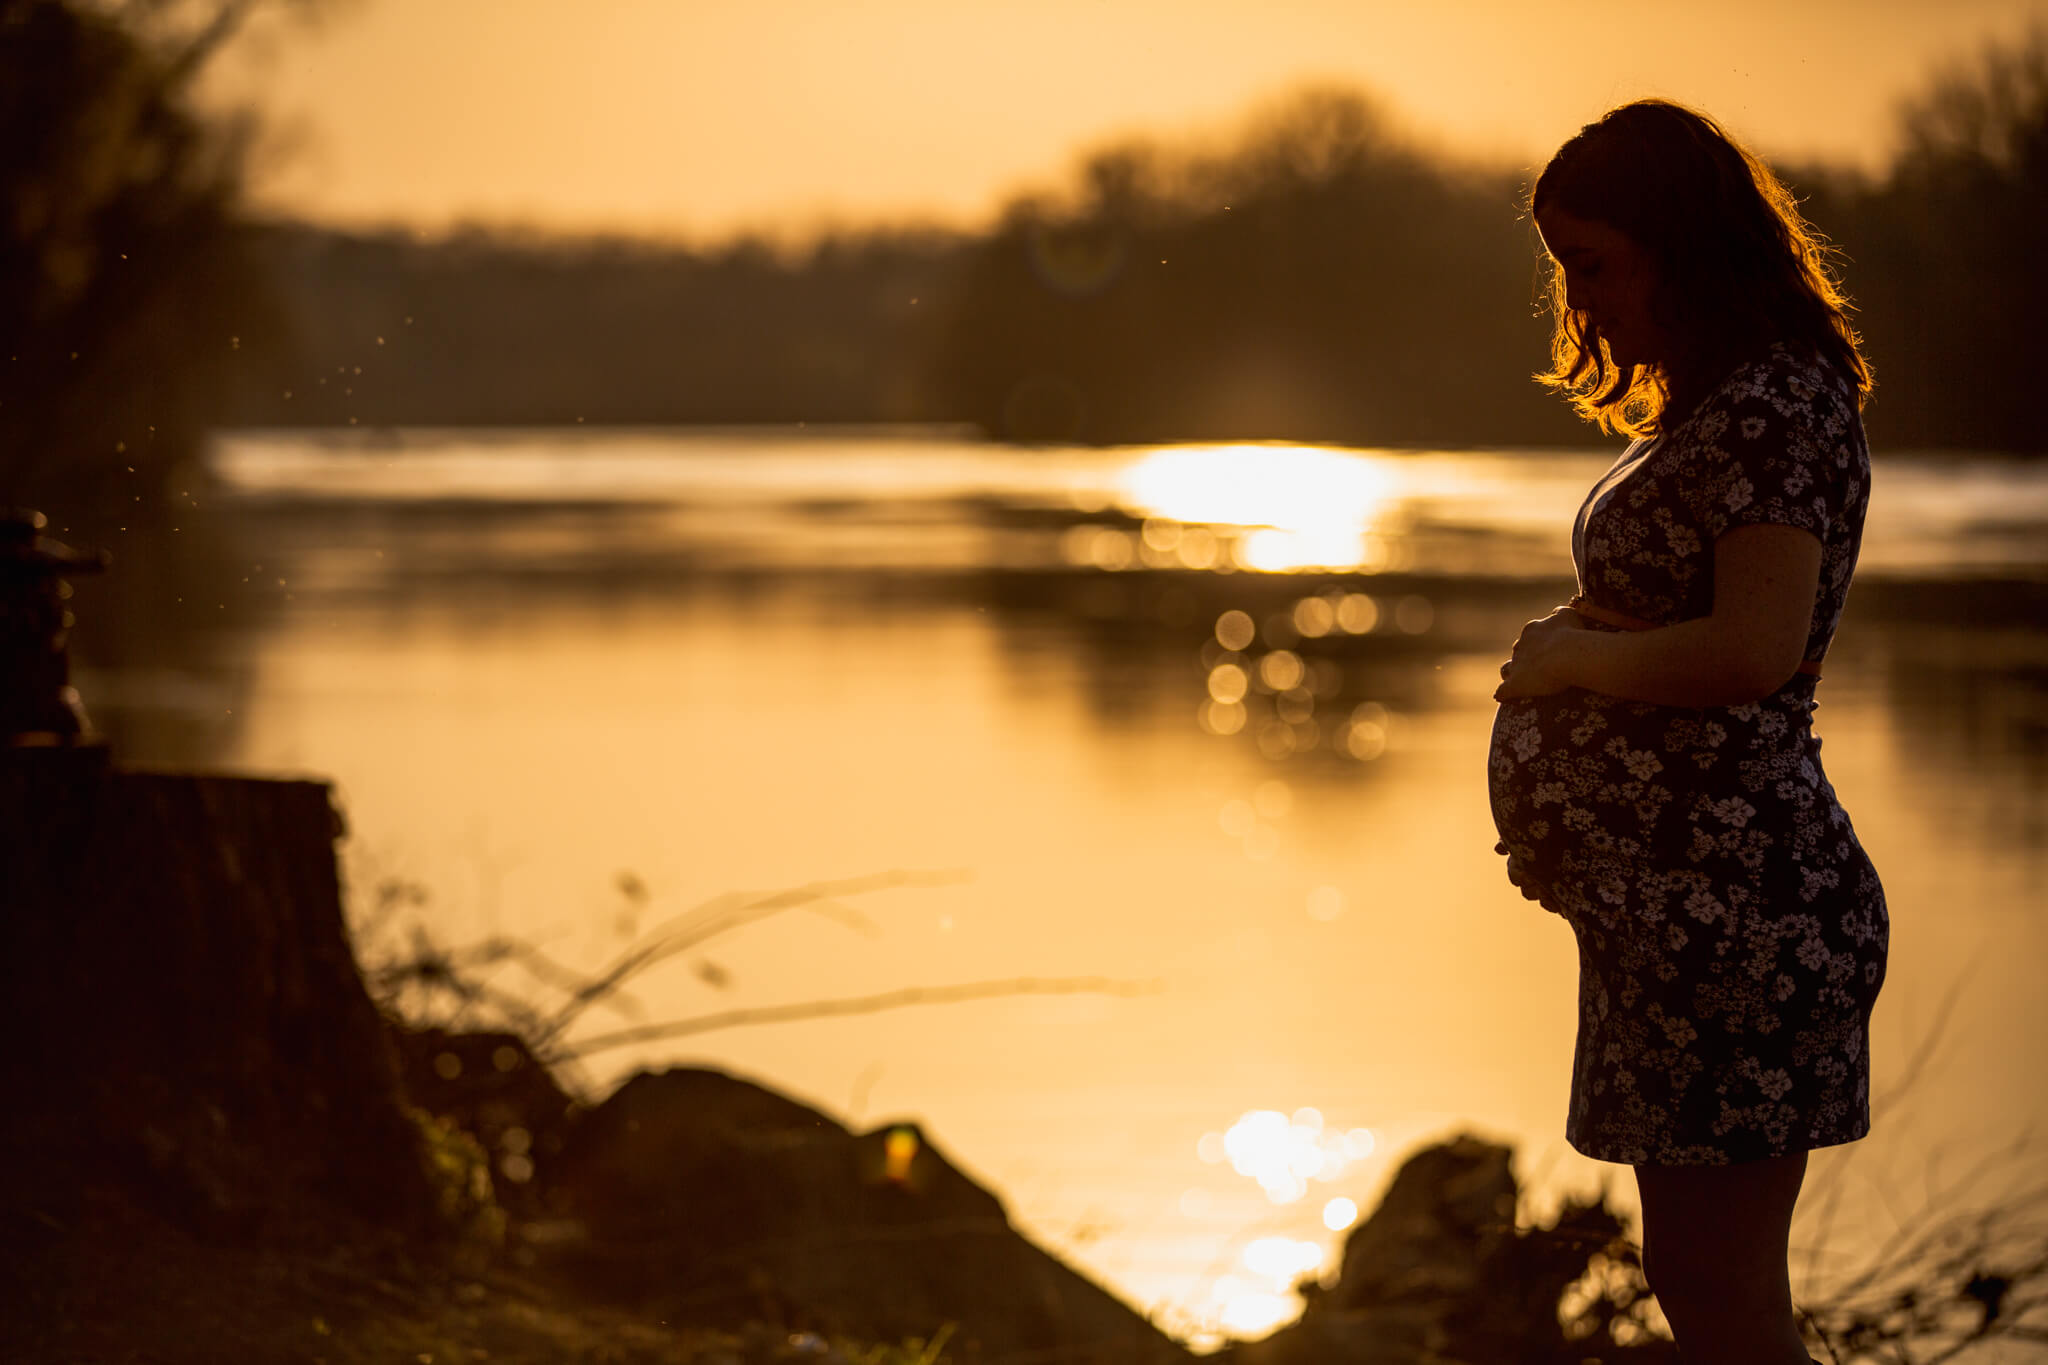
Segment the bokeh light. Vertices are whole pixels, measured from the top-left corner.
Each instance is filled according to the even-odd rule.
[[[1293,754],[1298,746],[1296,733],[1292,726],[1283,721],[1276,720],[1261,726],[1257,738],[1258,746],[1263,756],[1274,761],[1282,760]]]
[[[1344,1231],[1356,1222],[1359,1211],[1357,1203],[1348,1197],[1339,1196],[1330,1200],[1325,1204],[1322,1215],[1324,1226],[1333,1231]]]
[[[1289,784],[1279,779],[1269,779],[1258,784],[1253,793],[1252,802],[1253,809],[1262,817],[1272,820],[1283,819],[1292,811],[1294,799],[1293,791]]]
[[[1387,750],[1393,725],[1393,716],[1383,704],[1367,700],[1354,707],[1344,726],[1341,741],[1343,749],[1357,760],[1370,762],[1382,756]]]
[[[1207,684],[1210,697],[1218,703],[1229,704],[1241,702],[1249,690],[1250,680],[1245,670],[1239,665],[1232,663],[1221,663],[1210,670]]]
[[[1221,552],[1221,545],[1215,533],[1204,527],[1186,527],[1175,548],[1176,556],[1185,568],[1193,570],[1208,570],[1216,566]]]
[[[1214,629],[1215,638],[1225,649],[1235,652],[1240,652],[1248,648],[1256,639],[1256,627],[1251,617],[1243,611],[1233,609],[1223,613],[1218,617]]]
[[[1337,624],[1336,608],[1325,597],[1311,596],[1299,600],[1293,610],[1295,628],[1304,638],[1320,638],[1328,634]]]
[[[1349,634],[1357,635],[1370,633],[1378,624],[1380,613],[1377,603],[1370,595],[1362,593],[1349,593],[1342,596],[1336,607],[1336,620],[1339,628]]]
[[[913,1164],[921,1145],[917,1131],[908,1127],[899,1126],[891,1129],[884,1139],[885,1178],[892,1183],[903,1184],[909,1181]]]
[[[1244,729],[1249,715],[1241,704],[1233,702],[1220,702],[1213,700],[1204,703],[1198,715],[1200,726],[1206,733],[1222,736],[1234,735]]]
[[[1283,692],[1299,686],[1305,675],[1305,667],[1300,656],[1290,650],[1280,649],[1265,654],[1258,664],[1260,680],[1273,692]]]
[[[1214,735],[1225,736],[1237,734],[1246,726],[1248,713],[1242,704],[1235,702],[1220,702],[1213,699],[1204,703],[1198,714],[1199,723],[1204,731]]]
[[[1420,595],[1411,595],[1401,599],[1394,609],[1395,624],[1402,633],[1416,635],[1427,633],[1433,625],[1435,613],[1434,606],[1428,598]]]

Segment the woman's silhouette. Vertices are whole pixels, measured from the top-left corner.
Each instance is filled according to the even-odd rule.
[[[1836,628],[1857,558],[1870,480],[1859,409],[1870,378],[1823,247],[1774,175],[1701,114],[1654,99],[1619,107],[1566,142],[1539,177],[1530,204],[1553,267],[1554,367],[1542,377],[1594,422],[1637,438],[1589,494],[1572,530],[1579,596],[1523,630],[1503,671],[1489,763],[1493,809],[1512,881],[1572,925],[1581,954],[1580,1014],[1567,1137],[1584,1154],[1634,1166],[1642,1199],[1645,1270],[1687,1359],[1698,1365],[1786,1365],[1807,1360],[1792,1309],[1786,1260],[1790,1222],[1810,1149],[1851,1141],[1868,1132],[1868,1015],[1884,974],[1888,924],[1881,884],[1821,768],[1811,721],[1819,664]]]

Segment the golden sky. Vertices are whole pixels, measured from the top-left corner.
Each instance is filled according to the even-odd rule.
[[[245,34],[212,77],[211,96],[255,105],[272,129],[256,183],[264,205],[333,221],[446,227],[461,220],[708,237],[748,228],[923,218],[973,225],[1016,190],[1056,183],[1079,150],[1122,135],[1193,136],[1226,132],[1241,115],[1303,83],[1344,83],[1380,93],[1410,129],[1436,142],[1531,163],[1612,102],[1653,93],[1703,106],[1767,154],[1882,164],[1895,102],[1933,67],[2048,19],[2048,0],[1578,0],[1569,6],[1478,0],[481,0],[341,0],[312,28],[269,17]]]

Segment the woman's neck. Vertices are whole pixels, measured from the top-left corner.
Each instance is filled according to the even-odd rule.
[[[1666,402],[1660,417],[1659,427],[1667,430],[1687,419],[1696,408],[1738,368],[1761,357],[1769,349],[1765,344],[1721,346],[1710,354],[1702,352],[1687,356],[1683,362],[1664,367]]]

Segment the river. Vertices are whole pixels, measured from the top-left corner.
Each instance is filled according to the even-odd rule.
[[[129,624],[78,669],[82,691],[126,759],[332,778],[347,814],[355,914],[389,950],[415,921],[449,944],[509,934],[589,968],[667,919],[726,893],[854,881],[831,900],[741,926],[652,970],[579,1024],[579,1037],[726,1011],[1024,977],[1086,988],[728,1028],[595,1051],[580,1066],[594,1092],[637,1065],[709,1064],[762,1080],[859,1126],[912,1117],[949,1156],[999,1191],[1021,1227],[1196,1342],[1264,1331],[1298,1310],[1290,1281],[1334,1266],[1350,1203],[1368,1208],[1399,1158],[1422,1141],[1467,1130],[1515,1143],[1535,1214],[1563,1192],[1632,1183],[1563,1147],[1576,963],[1566,926],[1515,895],[1492,852],[1483,763],[1497,666],[1520,621],[1569,595],[1568,520],[1612,452],[1386,452],[1271,446],[1019,450],[944,431],[576,431],[233,432],[182,526],[115,550],[126,586],[80,588],[82,613],[107,592]],[[1819,698],[1828,769],[1885,879],[1894,915],[1893,965],[1874,1027],[1877,1133],[1817,1159],[1797,1236],[1820,1283],[1924,1207],[1998,1201],[2039,1164],[2012,1146],[2048,1121],[2048,895],[2048,466],[1982,456],[1881,454],[1862,571]],[[376,915],[377,887],[416,886]]]

